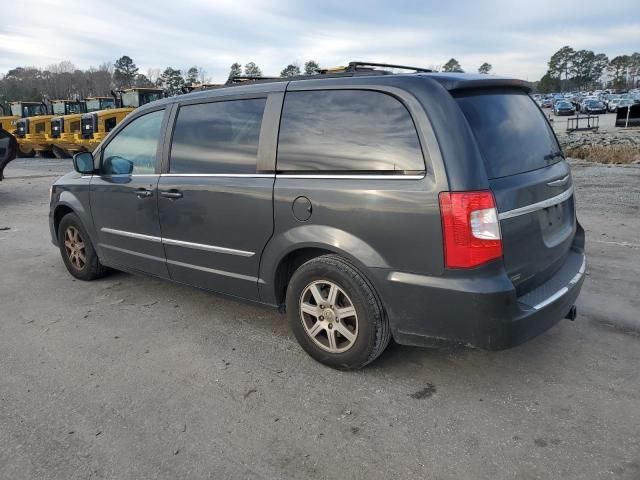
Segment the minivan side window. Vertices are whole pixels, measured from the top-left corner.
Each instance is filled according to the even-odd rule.
[[[284,103],[278,142],[277,167],[278,172],[342,173],[353,172],[359,173],[390,174],[417,173],[425,170],[424,160],[415,126],[407,108],[396,98],[384,93],[364,90],[324,90],[312,91],[287,92]]]
[[[162,122],[164,115],[164,110],[159,110],[139,117],[124,127],[107,145],[104,150],[102,159],[102,175],[128,174],[154,174],[157,150],[160,136]]]
[[[249,174],[256,173],[257,156],[261,125],[266,102],[265,98],[254,99],[232,100],[181,106],[178,115],[174,131],[170,159],[169,173],[184,174]]]

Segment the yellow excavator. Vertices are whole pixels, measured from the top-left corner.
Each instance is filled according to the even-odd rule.
[[[23,118],[16,121],[16,136],[22,151],[33,151],[45,158],[54,158],[53,145],[51,142],[51,119],[62,115],[77,114],[86,111],[86,106],[84,101],[70,100],[54,100],[51,105],[51,110],[44,115],[28,118]]]
[[[76,150],[69,150],[70,154],[80,151],[88,151],[93,152],[100,143],[116,125],[122,121],[130,112],[139,107],[156,100],[163,98],[163,90],[155,88],[131,88],[116,92],[111,92],[116,101],[116,108],[109,109],[105,109],[82,115],[81,122],[81,132],[75,135],[75,146]]]
[[[9,105],[10,109],[9,116],[3,107],[1,107],[2,113],[0,117],[0,129],[16,136],[18,127],[17,123],[22,119],[28,120],[30,118],[45,115],[47,114],[47,109],[45,104],[41,102],[11,102]],[[36,151],[24,144],[19,144],[17,155],[23,158],[29,158],[35,156]]]
[[[47,135],[48,139],[52,146],[52,152],[58,158],[67,158],[84,149],[77,142],[77,137],[81,132],[81,121],[83,114],[97,112],[103,110],[113,109],[117,106],[115,97],[101,96],[95,97],[89,97],[84,100],[85,107],[83,111],[55,117],[51,119],[50,135]]]

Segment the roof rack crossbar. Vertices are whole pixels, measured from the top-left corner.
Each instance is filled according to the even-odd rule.
[[[267,81],[282,80],[282,77],[276,77],[254,76],[231,76],[224,84],[228,86],[246,82],[257,81]]]
[[[356,71],[360,68],[373,67],[394,68],[396,69],[411,70],[417,72],[423,72],[428,73],[434,71],[426,68],[401,65],[383,63],[367,62],[357,61],[353,61],[348,63],[347,71]]]

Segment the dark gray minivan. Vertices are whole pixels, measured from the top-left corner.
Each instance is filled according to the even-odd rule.
[[[492,76],[425,72],[392,74],[384,70],[354,68],[350,71],[279,81],[262,81],[194,93],[153,102],[134,111],[112,131],[95,152],[75,155],[73,171],[52,186],[50,221],[51,234],[71,275],[84,281],[98,278],[111,268],[150,275],[285,309],[297,340],[314,359],[336,368],[360,368],[380,356],[392,337],[400,344],[425,345],[449,341],[487,349],[505,349],[537,336],[565,317],[573,319],[585,269],[584,232],[577,220],[571,174],[552,129],[531,97],[526,82]]]

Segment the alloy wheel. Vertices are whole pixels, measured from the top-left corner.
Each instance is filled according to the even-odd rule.
[[[354,345],[358,334],[358,318],[354,305],[344,290],[334,283],[327,280],[319,280],[311,283],[302,292],[299,303],[299,308],[301,320],[306,332],[316,345],[331,353],[341,353],[346,351]]]
[[[65,231],[64,240],[65,250],[70,263],[75,270],[82,270],[86,264],[86,249],[84,241],[78,229],[73,226],[69,226]]]

